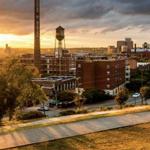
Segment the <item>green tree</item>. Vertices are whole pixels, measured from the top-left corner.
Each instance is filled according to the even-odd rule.
[[[74,102],[77,107],[77,111],[80,111],[84,104],[85,104],[86,100],[86,98],[78,94],[75,96]]]
[[[6,104],[5,93],[6,95],[5,91],[7,87],[7,84],[2,76],[0,76],[0,124],[1,122],[1,118],[2,120],[4,113],[5,115],[6,109]]]
[[[39,85],[33,83],[29,85],[28,84],[25,88],[24,87],[21,91],[18,97],[17,96],[18,107],[21,109],[25,108],[23,107],[30,105],[28,104],[32,104],[35,105],[39,103],[43,104],[46,100],[47,102],[47,97],[45,93],[41,88]]]
[[[106,95],[104,91],[102,91],[95,89],[88,89],[84,91],[82,95],[82,96],[86,98],[88,100],[85,102],[89,103],[93,103],[102,102],[102,101],[112,99],[112,96],[111,96],[107,94]]]
[[[6,107],[9,119],[9,121],[12,120],[16,107],[17,103],[17,98],[19,94],[19,92],[20,92],[18,88],[12,86],[10,85],[12,84],[8,85],[6,90],[5,93],[6,93],[5,97],[6,103]]]
[[[126,87],[129,91],[134,92],[138,92],[140,90],[141,86],[141,81],[137,80],[133,80],[135,81],[131,81],[131,82],[126,84]]]
[[[146,104],[147,103],[147,99],[150,98],[150,87],[146,86],[142,87],[141,87],[140,91],[141,97],[141,104],[145,103],[144,102],[144,100]]]
[[[128,89],[124,88],[122,88],[119,92],[117,96],[116,95],[115,99],[117,103],[120,107],[121,109],[124,104],[125,104],[129,97],[129,93]]]
[[[84,91],[82,95],[82,96],[86,98],[88,103],[92,103],[100,101],[100,97],[101,97],[99,90],[95,89],[88,89]]]
[[[41,88],[32,82],[32,78],[37,77],[39,77],[39,73],[35,67],[33,66],[26,66],[22,64],[19,60],[20,59],[13,58],[11,59],[9,59],[4,62],[0,69],[0,79],[1,83],[3,80],[3,84],[0,85],[1,90],[2,89],[0,93],[1,101],[4,101],[5,103],[5,110],[7,110],[9,117],[10,121],[11,120],[14,114],[16,108],[20,108],[22,109],[29,101],[33,103],[33,104],[38,101],[38,102],[42,102],[46,100],[46,97],[44,93]]]

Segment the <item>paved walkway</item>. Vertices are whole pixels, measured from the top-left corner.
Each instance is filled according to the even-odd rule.
[[[143,123],[147,123],[150,122],[150,112],[143,112],[139,113],[129,114],[126,115],[118,116],[103,118],[89,120],[72,123],[65,124],[61,125],[55,125],[47,127],[44,127],[32,129],[28,129],[14,132],[9,134],[5,134],[0,136],[0,149],[10,148],[20,146],[24,146],[29,144],[33,144],[43,142],[59,139],[69,137],[97,132],[112,129],[134,125]]]
[[[81,114],[66,116],[57,117],[44,119],[37,121],[30,122],[26,123],[21,123],[16,125],[15,123],[15,125],[11,125],[3,127],[0,128],[0,133],[4,131],[5,130],[20,128],[35,126],[45,124],[55,124],[61,121],[62,121],[62,120],[67,122],[68,120],[69,118],[69,120],[74,119],[72,120],[84,117],[93,116],[101,115],[105,115],[113,113],[119,113],[129,111],[127,112],[135,111],[139,110],[138,111],[142,110],[141,111],[145,108],[150,107],[148,106],[136,106],[138,107],[124,108],[122,111],[122,109],[105,111],[93,112],[85,114]]]

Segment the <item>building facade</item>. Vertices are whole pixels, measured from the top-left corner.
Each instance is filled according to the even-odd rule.
[[[134,44],[131,38],[125,38],[125,40],[121,41],[117,41],[117,47],[118,53],[122,53],[120,52],[127,53],[131,53],[131,51],[133,48],[133,44]]]
[[[125,61],[124,59],[118,60],[112,59],[107,59],[109,60],[90,61],[77,61],[77,73],[76,71],[77,77],[79,77],[80,78],[79,83],[80,87],[84,89],[90,89],[94,88],[96,89],[103,90],[111,95],[116,95],[120,89],[121,88],[124,86],[126,80],[125,77]]]
[[[31,81],[41,86],[45,92],[47,96],[51,96],[55,94],[53,93],[57,93],[65,91],[75,91],[75,90],[77,87],[78,79],[76,77],[72,76],[50,76],[52,77],[40,78],[36,78]]]
[[[40,64],[40,72],[42,76],[43,76],[55,75],[60,76],[75,75],[75,70],[72,70],[76,67],[75,62],[75,58],[73,57],[69,54],[67,56],[66,54],[62,57],[58,58],[52,55],[53,56],[47,55],[41,55]],[[26,65],[33,65],[34,63],[34,56],[31,54],[25,54],[27,55],[22,55],[20,58],[21,62]]]

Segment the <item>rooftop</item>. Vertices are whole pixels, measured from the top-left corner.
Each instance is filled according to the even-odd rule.
[[[48,76],[50,77],[40,78],[34,78],[33,81],[49,81],[53,82],[62,81],[66,81],[74,79],[76,79],[76,77],[74,76]]]

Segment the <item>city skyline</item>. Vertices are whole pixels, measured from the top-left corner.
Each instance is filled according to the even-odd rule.
[[[41,47],[43,48],[54,47],[55,39],[55,28],[60,25],[66,28],[66,39],[67,47],[105,47],[109,45],[116,45],[116,41],[123,39],[126,37],[130,37],[139,45],[146,41],[149,42],[150,35],[149,34],[150,29],[149,24],[150,24],[149,17],[150,11],[148,7],[150,3],[148,0],[141,1],[137,0],[136,2],[132,0],[128,1],[120,0],[110,0],[104,1],[100,0],[96,0],[92,2],[88,0],[77,1],[69,0],[64,0],[63,2],[59,0],[41,0]],[[32,48],[34,44],[33,43],[34,19],[33,21],[34,13],[34,0],[32,3],[28,0],[16,1],[18,0],[1,0],[0,3],[0,47],[4,47],[7,42],[11,47],[17,47]]]

